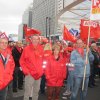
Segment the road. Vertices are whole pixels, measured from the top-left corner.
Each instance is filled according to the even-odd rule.
[[[88,88],[87,100],[100,100],[100,79],[97,79],[96,82],[98,86],[93,88]],[[18,91],[17,93],[13,93],[13,97],[8,96],[8,99],[6,100],[23,100],[23,95],[24,91],[22,90]],[[41,94],[43,95],[41,95],[40,93],[39,98],[38,100],[47,100],[46,95]],[[60,100],[63,100],[65,99],[62,99],[62,94],[64,90],[64,88],[62,88],[62,92],[60,98]],[[70,100],[71,99],[67,99],[65,100]],[[79,97],[79,96],[78,95],[78,97]],[[78,98],[78,100],[79,100],[79,99]]]

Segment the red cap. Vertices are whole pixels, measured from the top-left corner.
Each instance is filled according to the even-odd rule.
[[[7,39],[8,41],[8,38],[6,34],[5,33],[1,33],[3,34],[0,34],[0,39]]]
[[[48,43],[49,41],[46,37],[40,36],[41,42]]]
[[[65,51],[73,51],[73,48],[72,47],[69,47],[65,48]]]

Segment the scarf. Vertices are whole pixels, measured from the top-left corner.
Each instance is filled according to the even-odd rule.
[[[83,57],[84,57],[84,49],[82,48],[78,48],[77,50],[79,54]]]

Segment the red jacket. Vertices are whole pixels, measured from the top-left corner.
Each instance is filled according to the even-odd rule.
[[[64,79],[65,79],[67,74],[66,73],[67,70],[66,65],[66,61],[61,55],[60,58],[57,62],[57,59],[56,61],[53,55],[51,55],[48,60],[47,63],[47,67],[46,65],[45,72],[46,78],[47,86],[62,86],[63,84]]]
[[[7,50],[3,52],[2,55],[7,58],[7,61],[5,67],[3,64],[1,57],[0,58],[0,90],[4,89],[11,81],[13,78],[13,73],[15,65],[14,62],[13,58],[11,54],[11,51],[9,49],[5,49]]]
[[[25,47],[21,56],[20,60],[20,64],[22,68],[22,70],[25,75],[29,75],[29,74],[33,76],[33,78],[37,80],[38,79],[42,76],[43,72],[42,63],[43,63],[42,59],[43,61],[43,49],[41,45],[39,45],[35,48],[31,43],[29,46]]]

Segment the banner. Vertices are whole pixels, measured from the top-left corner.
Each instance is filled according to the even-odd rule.
[[[81,21],[80,28],[80,38],[83,40],[87,40],[88,36],[89,26],[90,24],[90,38],[92,38],[96,39],[100,38],[100,26],[97,22],[93,21],[86,20],[82,19]]]
[[[90,19],[93,20],[100,20],[100,0],[91,0],[92,2],[91,12]]]

